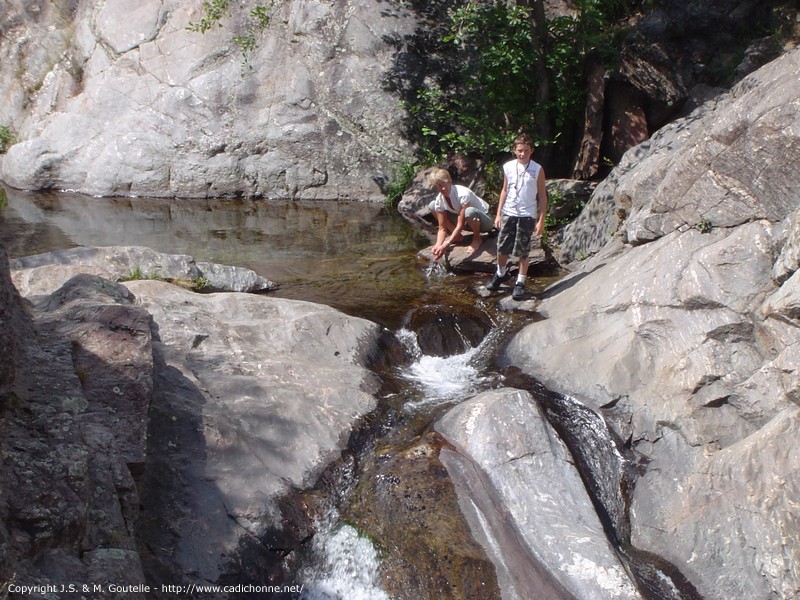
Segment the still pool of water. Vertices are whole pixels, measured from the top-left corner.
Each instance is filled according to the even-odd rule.
[[[473,290],[485,277],[449,277],[436,274],[417,260],[416,253],[430,242],[395,213],[378,204],[357,202],[328,202],[221,199],[192,200],[137,198],[97,198],[68,193],[30,193],[5,189],[5,202],[0,204],[0,242],[11,258],[80,246],[141,245],[166,253],[188,254],[199,260],[246,267],[279,284],[277,296],[323,303],[396,329],[401,325],[403,316],[413,307],[442,302],[475,302]]]

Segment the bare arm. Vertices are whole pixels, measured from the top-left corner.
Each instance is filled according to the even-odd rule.
[[[538,217],[535,230],[535,234],[540,236],[544,233],[545,227],[546,214],[548,203],[548,197],[545,182],[545,175],[543,167],[539,172],[537,180],[537,193]]]
[[[465,214],[467,206],[463,205],[458,214],[457,221],[451,233],[447,237],[447,228],[448,218],[446,212],[437,212],[436,215],[439,226],[437,233],[437,241],[432,250],[433,255],[437,259],[441,257],[452,244],[454,240],[458,237],[464,226],[465,222]]]
[[[503,180],[503,184],[502,189],[500,193],[494,225],[495,225],[495,228],[500,229],[501,225],[502,217],[502,211],[507,195],[507,179],[504,174]]]

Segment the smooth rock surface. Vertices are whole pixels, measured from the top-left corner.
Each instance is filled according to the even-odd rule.
[[[380,200],[391,165],[410,155],[409,147],[397,134],[404,118],[397,99],[384,89],[384,79],[395,58],[390,39],[414,32],[415,18],[402,7],[361,0],[334,5],[315,0],[271,5],[269,26],[256,34],[256,48],[246,63],[232,37],[247,34],[247,15],[256,3],[234,4],[220,24],[202,35],[186,28],[203,17],[202,1],[152,0],[137,2],[135,10],[116,0],[99,4],[82,0],[62,5],[24,3],[14,0],[3,5],[0,83],[8,98],[0,108],[0,123],[12,126],[18,140],[0,160],[0,178],[15,188],[72,190],[94,195],[178,197],[259,196],[287,198]]]
[[[797,299],[797,234],[800,145],[800,51],[795,50],[748,76],[729,94],[699,108],[692,115],[663,129],[646,143],[629,151],[621,166],[597,190],[580,219],[569,230],[562,249],[566,259],[596,253],[576,266],[576,271],[544,292],[538,310],[546,319],[528,325],[510,342],[504,359],[556,391],[575,396],[601,412],[619,436],[650,463],[634,490],[631,512],[632,545],[665,558],[682,571],[704,598],[792,598],[800,587],[800,530],[793,512],[800,499],[796,458],[782,449],[796,447],[800,353]]]
[[[170,549],[161,559],[175,561],[182,572],[214,582],[226,573],[243,537],[258,540],[269,527],[280,527],[276,500],[279,495],[310,484],[345,445],[351,429],[362,415],[374,408],[378,382],[366,367],[382,329],[378,325],[311,303],[240,294],[196,294],[156,281],[138,281],[125,284],[153,318],[157,336],[154,348],[157,367],[151,427],[151,459],[145,504],[161,497],[166,504],[149,510],[158,523],[148,525],[145,535],[149,541]]]
[[[496,567],[504,598],[523,599],[534,597],[561,599],[601,598],[606,599],[634,599],[640,596],[609,543],[569,452],[548,423],[542,411],[527,392],[508,388],[478,395],[448,411],[435,425],[436,430],[453,446],[452,450],[442,450],[440,457],[455,482],[460,504],[477,539],[481,541]]]
[[[20,299],[6,270],[0,281],[3,320],[11,333],[0,338],[12,366],[0,372],[0,401],[3,436],[0,576],[29,584],[74,581],[123,584],[162,583],[223,581],[239,575],[240,552],[257,548],[261,558],[270,557],[270,536],[282,529],[279,496],[310,484],[341,451],[358,419],[374,408],[378,382],[366,365],[377,356],[381,326],[311,303],[236,293],[198,294],[161,281],[145,280],[122,284],[86,271],[103,271],[126,262],[117,249],[79,249],[89,265],[83,268],[74,254],[65,283],[64,266],[46,259],[25,301]],[[179,272],[192,265],[190,257],[170,257]]]
[[[276,284],[248,269],[206,262],[196,262],[192,256],[167,254],[144,247],[81,247],[19,258],[11,261],[13,282],[23,295],[49,294],[76,274],[89,273],[114,280],[129,279],[133,277],[170,279],[190,283],[203,280],[205,291],[261,292],[277,288]]]

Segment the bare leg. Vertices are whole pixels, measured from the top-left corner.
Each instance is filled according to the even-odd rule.
[[[498,271],[504,270],[506,266],[508,259],[508,255],[504,255],[498,254],[497,257],[497,261]]]
[[[519,275],[527,276],[528,269],[530,261],[530,259],[527,255],[526,257],[521,257],[519,261]]]
[[[472,240],[470,246],[473,254],[479,250],[482,243],[482,239],[480,233],[480,220],[476,218],[474,219],[469,219],[468,224],[472,232]]]

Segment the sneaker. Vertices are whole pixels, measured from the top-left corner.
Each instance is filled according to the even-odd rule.
[[[525,288],[524,283],[517,282],[514,286],[512,293],[512,298],[517,301],[523,300],[525,297]]]
[[[508,280],[511,276],[510,270],[507,270],[505,274],[501,276],[496,271],[495,273],[490,281],[485,286],[487,290],[492,291],[497,291],[502,283]]]

